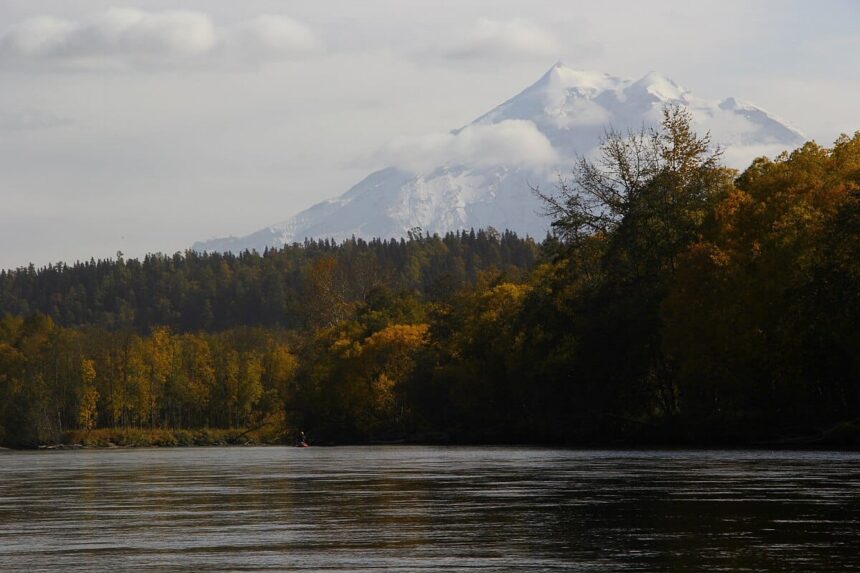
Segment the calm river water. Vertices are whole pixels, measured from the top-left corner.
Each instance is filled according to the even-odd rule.
[[[695,451],[582,451],[520,448],[372,447],[307,448],[226,448],[0,452],[0,571],[276,571],[280,570],[655,571],[860,570],[860,453]]]

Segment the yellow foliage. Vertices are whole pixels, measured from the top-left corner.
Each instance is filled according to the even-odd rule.
[[[388,326],[367,338],[363,347],[370,350],[389,347],[388,348],[398,347],[403,348],[415,348],[423,344],[429,327],[427,324],[421,324],[407,325],[398,324]]]
[[[483,311],[481,314],[481,320],[485,322],[493,322],[513,315],[518,312],[522,302],[531,290],[530,286],[526,284],[502,283],[482,294],[482,303]]]
[[[95,364],[93,360],[85,359],[81,361],[81,384],[80,401],[78,415],[78,422],[82,429],[89,431],[96,426],[97,418],[97,408],[99,395],[94,385],[96,374]]]

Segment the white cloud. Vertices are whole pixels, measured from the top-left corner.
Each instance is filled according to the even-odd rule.
[[[556,57],[559,53],[559,43],[550,32],[532,22],[520,19],[506,20],[495,20],[480,18],[469,32],[445,53],[450,57],[461,59],[483,59],[521,57]]]
[[[28,19],[6,31],[0,38],[0,53],[18,55],[24,57],[44,57],[61,51],[64,44],[78,27],[72,22],[46,16]]]
[[[113,53],[191,57],[202,55],[212,50],[216,43],[216,35],[214,25],[208,16],[199,12],[177,11],[150,13],[135,9],[110,9],[87,24],[81,25],[73,40],[79,46],[72,45],[72,54],[77,46],[85,55],[98,55]]]
[[[218,28],[208,14],[194,11],[174,11],[152,12],[131,8],[112,8],[102,13],[77,21],[59,19],[51,16],[39,16],[22,21],[0,34],[0,63],[19,65],[42,64],[78,69],[130,68],[135,66],[182,65],[192,62],[237,56],[246,59],[272,60],[313,52],[321,45],[313,31],[302,23],[282,15],[260,15],[228,28]]]
[[[315,33],[308,26],[284,15],[264,14],[244,22],[237,27],[229,41],[233,49],[243,57],[253,59],[267,59],[293,56],[315,52],[321,49],[321,42]]]
[[[422,172],[444,165],[511,165],[539,167],[553,164],[558,161],[558,157],[550,142],[531,121],[517,120],[506,120],[495,124],[468,126],[456,133],[440,133],[414,137],[403,137],[395,139],[380,152],[379,159],[396,166],[413,171]]]
[[[28,19],[6,32],[0,39],[0,53],[7,57],[61,61],[118,60],[144,58],[189,58],[204,55],[212,50],[216,43],[215,28],[210,18],[202,13],[182,11],[151,13],[136,9],[112,8],[85,21],[76,22],[45,16]]]

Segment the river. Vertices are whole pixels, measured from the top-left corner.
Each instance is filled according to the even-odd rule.
[[[501,447],[257,447],[0,452],[0,571],[279,571],[283,570],[496,571],[813,571],[860,570],[860,453],[827,452],[668,451],[599,451]]]

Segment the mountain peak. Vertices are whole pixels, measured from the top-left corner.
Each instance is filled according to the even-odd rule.
[[[491,226],[541,238],[550,224],[541,214],[543,207],[530,188],[552,189],[558,174],[566,172],[572,162],[595,151],[608,127],[623,131],[659,124],[661,107],[676,102],[689,110],[698,133],[711,132],[714,142],[724,148],[728,166],[745,167],[754,155],[773,155],[801,144],[804,136],[782,121],[753,105],[730,98],[718,101],[697,97],[674,81],[653,70],[635,81],[599,72],[574,69],[559,60],[526,89],[472,122],[441,139],[433,164],[426,168],[390,167],[371,174],[337,199],[322,202],[281,223],[245,237],[196,243],[194,250],[240,250],[281,245],[306,238],[403,237],[414,226],[435,233]],[[530,164],[522,159],[547,147],[558,164],[548,165],[542,160]],[[416,152],[428,154],[424,147]]]
[[[670,101],[683,99],[690,91],[680,85],[673,80],[655,71],[650,71],[638,80],[632,83],[625,91],[630,92],[646,93],[662,101]]]
[[[525,91],[540,89],[564,90],[575,89],[587,91],[601,91],[615,86],[620,80],[606,73],[573,68],[558,60],[535,84]]]

